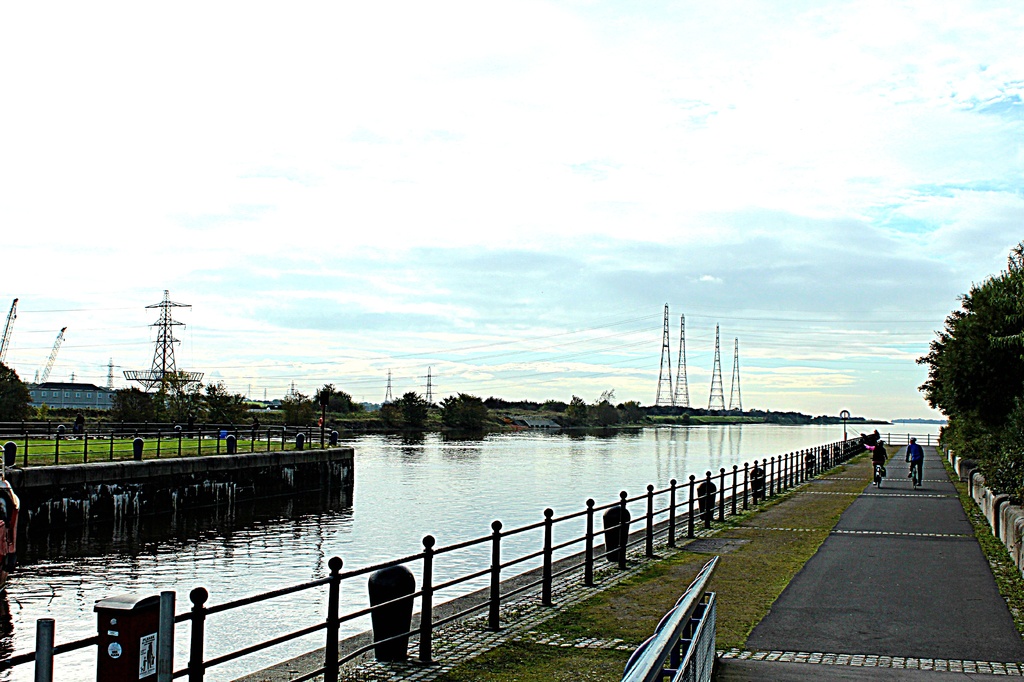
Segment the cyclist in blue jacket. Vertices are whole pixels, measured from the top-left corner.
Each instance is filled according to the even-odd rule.
[[[906,459],[910,466],[908,475],[912,478],[914,489],[919,488],[922,484],[922,471],[924,454],[923,449],[916,441],[916,438],[911,437],[906,452]]]

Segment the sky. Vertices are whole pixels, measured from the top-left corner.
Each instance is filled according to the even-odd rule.
[[[1005,268],[1007,253],[1023,239],[1024,13],[1016,2],[627,2],[518,0],[514,3],[432,2],[5,3],[0,17],[0,324],[13,298],[20,298],[6,360],[27,381],[45,366],[58,331],[68,327],[49,379],[106,385],[111,364],[116,388],[128,386],[121,372],[152,365],[159,304],[166,289],[176,303],[177,365],[256,399],[333,384],[361,401],[380,402],[411,390],[438,400],[458,392],[517,400],[596,400],[605,392],[646,405],[684,398],[679,375],[681,316],[685,316],[686,385],[690,406],[709,406],[717,325],[720,331],[723,402],[756,409],[893,419],[938,417],[917,390],[928,374],[916,362],[968,288]],[[670,346],[664,354],[666,304]]]

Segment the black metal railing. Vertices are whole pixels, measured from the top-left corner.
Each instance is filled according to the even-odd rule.
[[[433,660],[433,632],[442,625],[485,611],[490,630],[501,630],[501,605],[513,596],[539,588],[542,605],[553,606],[553,585],[558,578],[580,572],[584,586],[593,586],[596,562],[604,558],[624,570],[628,565],[626,551],[643,545],[644,558],[654,558],[655,539],[673,547],[681,537],[694,538],[698,521],[709,528],[714,521],[725,522],[727,515],[738,515],[842,463],[864,450],[859,439],[815,447],[713,472],[707,471],[699,485],[694,475],[682,486],[674,478],[668,487],[658,490],[649,484],[645,493],[631,498],[623,491],[618,500],[598,506],[591,498],[583,510],[560,516],[546,508],[541,521],[506,530],[500,521],[493,521],[490,534],[439,548],[431,535],[424,537],[420,553],[346,572],[339,557],[329,559],[329,576],[317,580],[211,606],[207,589],[200,587],[191,591],[192,610],[174,616],[174,623],[190,623],[190,655],[187,667],[174,671],[173,678],[188,676],[189,682],[201,682],[208,669],[304,637],[324,631],[325,645],[323,666],[293,680],[308,680],[322,675],[325,682],[337,682],[339,667],[385,642],[417,640],[417,658],[425,664]],[[208,619],[277,598],[327,587],[325,620],[207,659],[205,649]],[[420,575],[420,589],[385,602],[341,614],[341,587],[354,579],[397,566],[413,566]],[[418,600],[420,617],[418,626],[339,654],[340,626],[407,600]],[[469,550],[491,557],[488,565],[435,583],[438,565],[448,555]],[[0,671],[38,660],[38,650],[0,661]],[[53,648],[56,654],[96,645],[96,636]],[[434,602],[443,593],[451,603],[451,613],[435,619]],[[481,583],[485,585],[481,598],[458,601]],[[645,512],[633,520],[628,513],[628,505],[641,502]],[[539,549],[529,550],[526,534],[540,534]],[[595,529],[595,513],[618,512],[603,518],[602,530]],[[501,580],[512,569],[516,569],[517,581]],[[603,552],[595,549],[595,541],[604,534]],[[570,536],[556,541],[556,529]],[[514,555],[504,557],[510,545]]]
[[[0,446],[12,441],[17,447],[17,460],[23,467],[75,463],[208,455],[249,452],[265,452],[295,449],[332,447],[338,443],[338,432],[311,426],[260,426],[203,424],[190,426],[169,424],[130,423],[113,423],[97,425],[77,433],[62,423],[42,422],[0,422]],[[141,457],[136,451],[136,439],[142,439]]]

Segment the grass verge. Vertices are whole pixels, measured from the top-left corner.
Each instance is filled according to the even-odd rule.
[[[712,554],[685,550],[654,564],[618,585],[556,615],[537,629],[536,638],[556,640],[560,645],[513,641],[461,664],[437,679],[446,682],[464,682],[470,680],[513,680],[521,682],[548,680],[618,680],[632,650],[648,637]],[[710,587],[719,595],[717,644],[719,648],[743,647],[749,635],[787,585],[820,546],[841,515],[870,479],[870,464],[860,457],[799,489],[777,497],[755,511],[736,517],[712,539],[722,542],[719,565]],[[619,640],[630,650],[579,648],[572,644],[582,639]]]

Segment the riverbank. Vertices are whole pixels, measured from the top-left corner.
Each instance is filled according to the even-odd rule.
[[[733,668],[746,679],[776,679],[775,674],[797,675],[785,679],[813,679],[849,668],[852,675],[863,665],[885,668],[941,669],[1020,675],[1020,666],[1000,657],[992,642],[1006,639],[1009,646],[1023,647],[1008,613],[960,617],[961,607],[949,608],[950,601],[977,610],[980,592],[996,593],[986,559],[963,557],[968,563],[941,580],[921,587],[939,591],[939,596],[918,595],[926,610],[904,609],[894,617],[909,621],[899,627],[923,628],[918,637],[877,640],[894,651],[874,651],[866,644],[802,649],[826,653],[784,655],[796,645],[785,644],[759,652],[750,650],[751,633],[780,602],[781,595],[813,557],[820,564],[818,553],[826,541],[855,546],[866,541],[932,552],[913,538],[901,539],[906,533],[875,533],[878,538],[859,539],[861,519],[899,522],[905,515],[892,506],[948,504],[951,518],[965,517],[956,493],[944,494],[940,463],[926,475],[926,491],[903,491],[907,481],[892,478],[878,494],[869,486],[871,463],[863,456],[793,490],[759,510],[741,517],[676,550],[657,548],[662,561],[646,566],[636,565],[596,594],[585,595],[569,607],[533,615],[523,624],[509,624],[503,633],[487,633],[483,623],[467,623],[451,636],[457,643],[433,669],[410,664],[365,664],[349,672],[346,680],[410,679],[449,682],[516,680],[527,682],[555,679],[619,680],[628,655],[647,637],[711,554],[722,556],[710,588],[719,594],[717,648],[722,651],[728,670]],[[860,605],[875,603],[865,597],[845,594],[850,586],[828,578],[826,596],[817,595],[813,601],[828,612],[831,598],[852,599]],[[975,623],[1002,622],[1000,633],[982,638],[949,635],[947,627]],[[936,541],[978,550],[974,537],[947,533]],[[988,600],[983,608],[1006,612],[1006,591]],[[797,616],[808,630],[818,634],[818,616]],[[863,514],[849,509],[854,502],[887,510]],[[981,582],[968,589],[955,586],[976,573]],[[877,590],[883,604],[899,598],[886,588]],[[928,659],[912,650],[923,645],[937,647]],[[881,553],[906,566],[906,559],[890,550]],[[895,474],[903,457],[898,450],[889,469]],[[883,570],[884,576],[900,580],[902,570]],[[942,521],[927,513],[919,520],[926,525]],[[861,581],[852,584],[853,589],[872,589]],[[840,518],[847,519],[837,535],[834,529]],[[860,564],[844,559],[844,565],[853,570]],[[985,531],[983,519],[975,534]],[[876,622],[870,611],[862,615]]]

